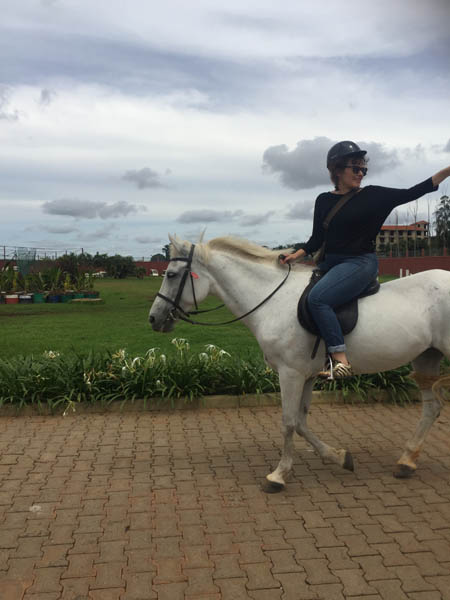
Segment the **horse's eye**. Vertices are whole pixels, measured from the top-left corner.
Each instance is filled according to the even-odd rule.
[[[167,272],[166,275],[167,278],[173,278],[177,276],[177,273],[175,272]]]

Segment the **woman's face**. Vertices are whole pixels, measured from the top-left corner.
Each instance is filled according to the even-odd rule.
[[[361,182],[364,176],[363,168],[366,173],[366,164],[364,159],[354,159],[348,159],[347,162],[346,167],[342,169],[341,173],[339,175],[339,187],[341,190],[358,188],[361,186]]]

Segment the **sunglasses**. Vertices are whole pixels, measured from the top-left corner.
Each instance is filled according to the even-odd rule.
[[[351,168],[354,174],[357,175],[361,170],[361,173],[364,175],[362,176],[366,176],[368,169],[367,167],[362,167],[354,165],[348,165],[344,168]]]

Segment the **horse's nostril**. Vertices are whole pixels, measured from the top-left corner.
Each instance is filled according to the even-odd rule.
[[[152,315],[149,316],[149,321],[150,323],[154,323],[155,321],[155,317]]]

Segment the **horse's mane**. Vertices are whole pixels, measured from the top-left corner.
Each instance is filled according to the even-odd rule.
[[[249,241],[247,240],[228,236],[215,238],[207,242],[206,246],[211,250],[223,251],[223,252],[237,255],[245,259],[260,262],[267,262],[272,263],[278,260],[279,255],[283,252],[279,250],[273,250]],[[291,252],[292,248],[284,251],[285,252]]]
[[[197,255],[203,262],[208,263],[211,251],[219,251],[230,254],[233,254],[247,260],[262,263],[274,265],[278,265],[278,258],[280,254],[287,254],[292,252],[292,248],[280,250],[273,250],[241,238],[237,238],[230,236],[225,236],[211,239],[207,242],[201,242],[196,245],[196,249]],[[177,239],[177,245],[180,244],[178,251],[182,250],[186,255],[192,243]],[[302,267],[305,269],[310,269],[310,265],[299,265],[297,262],[297,267]],[[177,253],[172,244],[172,256]]]

